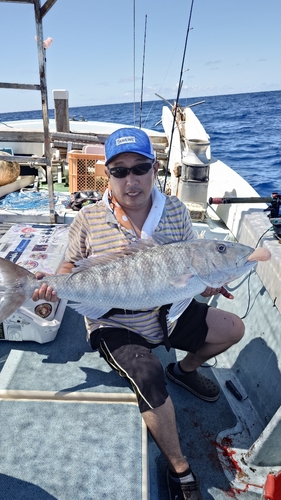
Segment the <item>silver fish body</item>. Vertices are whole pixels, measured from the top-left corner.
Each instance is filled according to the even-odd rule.
[[[124,254],[119,253],[86,259],[77,263],[78,267],[70,274],[62,275],[46,276],[42,281],[53,287],[61,299],[66,299],[75,303],[69,305],[81,313],[94,319],[100,317],[112,308],[119,308],[131,310],[150,309],[166,304],[180,302],[201,293],[208,287],[217,288],[231,281],[244,274],[254,266],[257,262],[247,260],[255,249],[236,243],[223,241],[198,239],[188,242],[179,242],[160,245],[150,245],[146,248],[144,243],[139,250],[137,245],[129,245]],[[42,284],[28,271],[4,259],[0,259],[0,267],[7,290],[0,306],[0,323],[26,300],[31,297],[34,290]],[[14,308],[10,302],[14,301]]]

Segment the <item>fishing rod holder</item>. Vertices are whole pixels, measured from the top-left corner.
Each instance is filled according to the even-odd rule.
[[[267,203],[269,204],[268,208],[264,209],[264,212],[269,212],[268,217],[273,227],[274,234],[279,241],[281,240],[281,195],[274,191],[270,197],[227,197],[217,198],[209,197],[209,205],[218,204],[246,203],[248,204],[263,203]]]

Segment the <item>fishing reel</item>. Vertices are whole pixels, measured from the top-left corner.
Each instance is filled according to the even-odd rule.
[[[237,197],[209,198],[209,204],[220,204],[243,203],[267,203],[269,204],[268,208],[264,209],[265,212],[269,212],[268,217],[273,227],[274,232],[274,236],[281,242],[281,195],[274,191],[270,197],[247,197],[239,198]]]

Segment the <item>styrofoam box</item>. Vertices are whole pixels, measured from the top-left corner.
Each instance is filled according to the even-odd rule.
[[[28,224],[14,224],[0,240],[0,257],[5,258],[25,268],[34,273],[40,271],[49,274],[54,274],[64,258],[66,248],[68,241],[68,226],[64,225]],[[25,303],[3,322],[0,326],[0,340],[23,341],[27,340],[42,343],[50,342],[55,338],[63,317],[67,302],[66,300],[62,300],[55,302],[47,302],[42,300],[35,302],[29,298]],[[2,279],[0,273],[0,285],[2,289],[2,297],[4,292]]]

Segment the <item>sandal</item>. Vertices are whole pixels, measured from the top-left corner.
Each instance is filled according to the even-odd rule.
[[[170,500],[202,500],[202,496],[201,496],[199,483],[194,475],[195,480],[184,484],[174,481],[171,477],[167,469],[167,482]]]
[[[175,363],[170,363],[166,368],[166,374],[171,380],[180,385],[192,393],[199,398],[206,401],[212,402],[218,399],[220,394],[220,390],[217,384],[200,373],[196,370],[175,375],[174,372]]]

